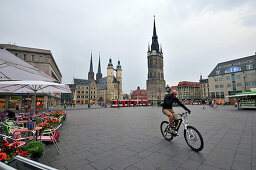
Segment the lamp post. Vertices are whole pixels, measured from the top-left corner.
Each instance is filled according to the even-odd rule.
[[[88,103],[88,108],[90,108],[90,87],[89,85],[89,90]]]
[[[244,89],[246,93],[246,80],[245,79],[246,77],[244,75],[243,79],[244,77],[244,83],[245,89]]]
[[[120,107],[119,104],[119,87],[120,81],[117,81],[118,85],[118,97],[117,101],[118,103],[118,109]]]

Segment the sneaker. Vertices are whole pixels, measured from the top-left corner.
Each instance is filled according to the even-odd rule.
[[[171,133],[176,136],[179,136],[178,132],[176,130],[172,129],[171,128]]]

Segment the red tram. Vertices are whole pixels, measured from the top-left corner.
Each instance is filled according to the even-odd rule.
[[[151,106],[151,102],[147,100],[143,100],[141,99],[136,100],[132,99],[133,100],[119,100],[119,107],[126,107],[141,106]],[[111,107],[118,107],[118,100],[114,99],[116,100],[112,100],[111,105]]]

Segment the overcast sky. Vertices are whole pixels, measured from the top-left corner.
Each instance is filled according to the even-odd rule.
[[[218,63],[255,54],[256,50],[256,0],[210,0],[204,1],[186,0],[96,0],[0,0],[0,43],[9,43],[21,46],[51,50],[62,75],[63,83],[71,83],[73,77],[87,80],[88,76],[91,50],[93,54],[93,64],[95,76],[97,72],[99,52],[101,56],[101,62],[103,77],[105,77],[108,61],[110,57],[115,68],[119,59],[123,70],[123,92],[128,93],[139,85],[142,89],[146,89],[147,69],[147,53],[148,43],[151,43],[153,31],[153,16],[156,15],[156,27],[159,42],[162,46],[164,55],[164,74],[167,84],[176,86],[179,81],[198,81],[201,73],[205,79]]]

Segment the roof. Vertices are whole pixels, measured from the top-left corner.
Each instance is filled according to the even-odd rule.
[[[119,83],[115,76],[113,76],[113,83]]]
[[[202,83],[208,83],[208,79],[200,79],[199,82]]]
[[[77,85],[90,85],[91,84],[91,80],[79,79],[74,79],[74,84]]]
[[[225,71],[226,70],[233,67],[239,67],[242,69],[238,71],[242,71],[241,72],[246,70],[246,65],[251,64],[253,65],[253,69],[255,69],[256,67],[256,55],[252,55],[252,56],[245,57],[237,59],[224,62],[220,63],[218,63],[216,67],[213,70],[208,76],[208,77],[212,77],[213,76],[226,74]],[[216,74],[216,71],[219,71],[219,74]]]
[[[178,87],[200,87],[200,83],[198,82],[194,82],[182,81],[184,82],[179,82]]]
[[[103,90],[107,89],[107,77],[103,77],[105,78],[98,79],[97,82],[99,85],[99,90]]]

